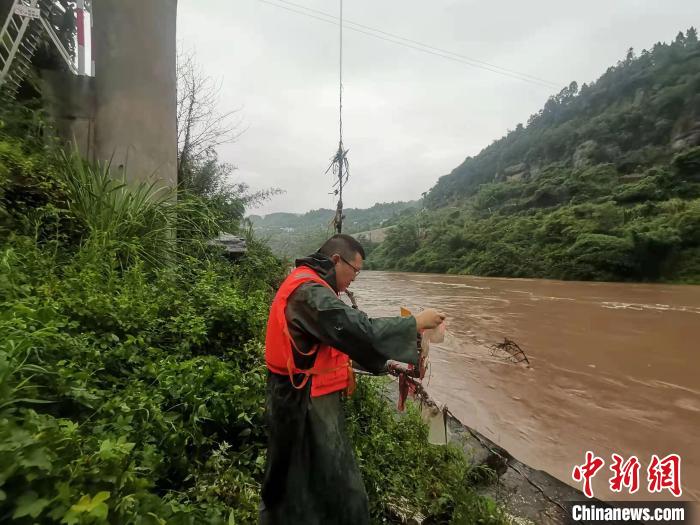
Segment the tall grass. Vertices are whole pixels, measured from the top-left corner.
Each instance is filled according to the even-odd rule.
[[[190,195],[178,195],[176,189],[168,187],[157,181],[129,184],[123,175],[114,177],[109,162],[92,164],[82,160],[76,152],[68,153],[60,152],[58,176],[65,189],[65,203],[74,218],[82,223],[89,235],[82,241],[91,248],[113,250],[118,254],[120,262],[126,266],[138,258],[151,266],[158,266],[173,260],[187,248],[216,234],[221,230],[222,224],[216,212],[203,200]]]

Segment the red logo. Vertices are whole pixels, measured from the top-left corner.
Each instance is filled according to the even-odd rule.
[[[675,497],[680,497],[682,493],[680,477],[681,473],[681,457],[677,454],[670,454],[661,459],[654,453],[647,469],[648,491],[652,493],[667,490]],[[641,464],[636,456],[630,456],[626,461],[619,454],[613,453],[610,468],[613,474],[609,479],[609,485],[612,492],[621,493],[625,487],[628,493],[633,494],[639,490],[640,486],[639,472],[641,468]],[[605,464],[604,460],[588,450],[585,456],[585,464],[577,465],[573,468],[572,476],[575,482],[583,482],[583,493],[589,498],[593,498],[592,479]]]
[[[613,463],[609,468],[615,474],[609,479],[610,489],[614,492],[621,492],[623,486],[628,488],[628,492],[632,494],[636,492],[639,488],[639,478],[640,462],[636,456],[631,456],[628,460],[623,463],[623,458],[617,454],[612,454]]]
[[[680,481],[681,457],[677,454],[670,454],[661,460],[655,453],[652,457],[651,462],[647,470],[648,478],[648,492],[660,492],[666,488],[676,497],[681,497],[682,491]]]
[[[586,462],[582,465],[577,465],[574,467],[572,475],[574,480],[578,482],[584,481],[584,494],[591,499],[593,495],[591,480],[602,467],[605,463],[603,459],[595,456],[592,451],[586,451]]]

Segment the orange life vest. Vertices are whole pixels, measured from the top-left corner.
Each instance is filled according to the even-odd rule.
[[[311,396],[316,397],[344,390],[350,395],[354,386],[354,377],[350,360],[347,355],[329,345],[319,344],[304,354],[297,346],[289,333],[285,311],[288,299],[299,286],[307,282],[316,282],[333,290],[311,267],[299,266],[283,282],[272,303],[267,326],[265,350],[266,365],[270,371],[277,374],[288,375],[291,383],[296,388],[301,390],[311,378]],[[295,366],[293,351],[307,357],[316,354],[314,366],[309,369],[300,369]],[[294,375],[303,374],[303,379],[295,383]]]

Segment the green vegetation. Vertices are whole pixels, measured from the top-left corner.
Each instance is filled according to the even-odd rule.
[[[317,209],[304,214],[282,213],[273,213],[265,216],[251,215],[248,219],[257,235],[266,240],[273,252],[282,257],[292,259],[308,255],[316,250],[333,233],[332,222],[335,211],[328,209]],[[343,226],[343,233],[354,234],[393,225],[402,218],[413,215],[422,206],[421,201],[378,203],[367,209],[348,208],[344,210],[345,219]]]
[[[0,272],[0,521],[86,523],[218,523],[231,516],[239,522],[250,522],[257,512],[257,478],[263,466],[262,399],[265,373],[260,340],[273,287],[282,270],[278,261],[253,242],[245,262],[234,266],[205,247],[206,233],[216,216],[201,202],[173,202],[145,184],[133,189],[109,180],[104,171],[56,153],[51,148],[5,135],[0,142],[0,181],[3,223]]]
[[[399,417],[392,405],[388,404],[385,392],[386,384],[381,378],[358,381],[357,390],[347,402],[349,429],[370,501],[372,523],[394,522],[387,510],[387,503],[392,503],[408,510],[417,511],[427,517],[426,523],[447,523],[463,525],[509,523],[495,501],[479,496],[475,491],[479,484],[491,482],[494,473],[482,467],[472,468],[465,459],[463,451],[455,446],[433,446],[427,444],[428,429],[421,419],[418,407],[412,403],[408,404],[406,413]],[[393,382],[388,388],[396,388]]]
[[[609,69],[597,82],[578,88],[575,82],[547,101],[541,111],[472,158],[468,158],[450,174],[441,178],[425,197],[425,210],[400,222],[368,260],[371,268],[500,276],[596,280],[700,282],[700,50],[697,34],[693,27],[669,44],[659,43],[636,58],[631,49],[624,60]]]
[[[260,480],[265,463],[263,334],[271,297],[284,272],[280,261],[251,236],[246,256],[233,263],[205,241],[222,228],[235,232],[229,199],[219,208],[216,200],[181,192],[177,201],[167,192],[146,184],[134,188],[110,179],[107,167],[94,167],[56,150],[47,138],[50,133],[32,113],[5,114],[0,133],[0,523],[50,523],[219,524],[256,523]],[[407,505],[435,518],[434,523],[503,523],[494,502],[473,494],[467,462],[457,449],[428,447],[425,429],[415,411],[399,419],[371,381],[363,381],[348,405],[349,423],[368,487],[374,522],[389,522],[386,504],[405,496]]]

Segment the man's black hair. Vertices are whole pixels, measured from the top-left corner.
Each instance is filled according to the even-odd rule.
[[[359,253],[363,260],[364,260],[366,256],[363,247],[356,239],[349,235],[343,234],[336,234],[327,240],[319,249],[319,253],[330,257],[334,254],[338,254],[345,259],[350,261],[354,259],[355,254]]]

